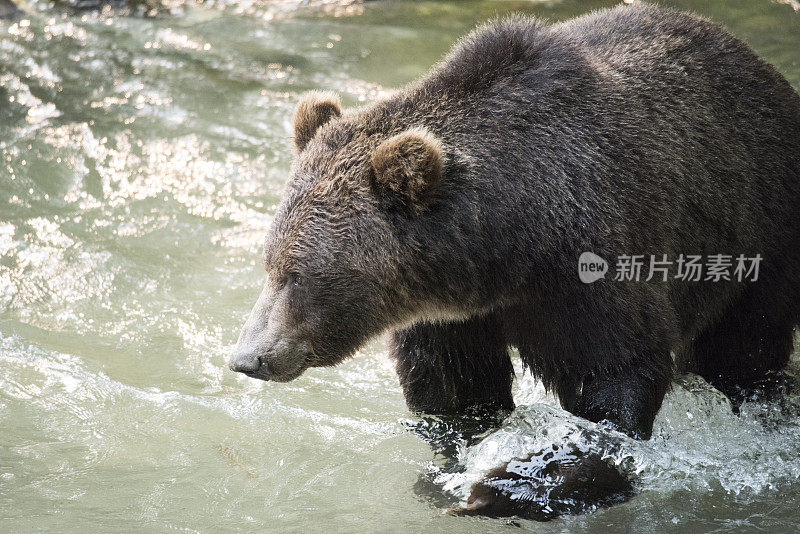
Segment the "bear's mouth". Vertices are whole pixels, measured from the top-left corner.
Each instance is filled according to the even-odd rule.
[[[270,376],[268,375],[257,372],[240,372],[250,378],[259,379],[259,380],[268,381],[270,380]]]
[[[276,369],[275,365],[270,362],[265,362],[255,371],[243,370],[239,372],[250,378],[266,381],[279,382],[289,382],[297,378],[304,373],[307,368],[305,364],[306,360],[305,358],[291,369]]]
[[[289,375],[273,375],[258,373],[246,372],[242,373],[251,378],[252,378],[264,381],[281,382],[289,382],[297,378],[306,370],[302,367],[300,370]]]

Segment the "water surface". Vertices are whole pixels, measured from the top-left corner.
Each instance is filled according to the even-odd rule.
[[[23,5],[23,14],[0,23],[0,531],[185,530],[518,532],[522,528],[546,531],[796,531],[800,523],[800,400],[792,395],[775,404],[748,403],[736,418],[720,395],[696,378],[683,379],[668,398],[651,441],[643,444],[615,436],[615,455],[640,473],[640,494],[629,503],[596,513],[542,524],[444,516],[441,506],[455,503],[482,471],[548,440],[580,440],[598,430],[566,414],[527,377],[517,383],[518,409],[499,430],[469,444],[448,436],[462,463],[452,474],[420,435],[418,419],[407,411],[392,367],[379,340],[337,369],[312,370],[291,384],[261,383],[227,371],[226,355],[265,278],[258,251],[280,195],[292,156],[290,116],[300,92],[320,88],[339,91],[347,107],[368,101],[420,75],[476,23],[515,9],[557,21],[611,3],[576,1],[357,2],[236,0],[199,3],[176,1],[84,10],[90,4],[37,1]],[[789,3],[721,1],[674,3],[725,23],[800,88],[800,15]],[[443,490],[439,497],[423,488],[426,479]]]

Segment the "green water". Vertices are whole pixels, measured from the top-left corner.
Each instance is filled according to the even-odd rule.
[[[122,8],[86,11],[40,1],[24,5],[21,17],[0,22],[0,531],[213,531],[238,529],[280,532],[518,532],[520,528],[550,532],[744,531],[795,532],[800,528],[800,401],[793,395],[774,405],[748,403],[737,418],[714,391],[694,378],[681,382],[667,400],[650,443],[620,439],[618,454],[633,463],[640,474],[640,494],[627,504],[585,516],[564,518],[546,524],[448,516],[441,506],[456,503],[479,473],[545,439],[572,439],[585,424],[563,412],[526,376],[516,388],[520,408],[501,430],[459,450],[460,467],[453,473],[440,470],[443,461],[413,429],[419,420],[408,412],[380,340],[337,369],[315,369],[290,384],[259,383],[227,370],[226,356],[264,280],[258,251],[281,191],[292,156],[290,117],[299,93],[312,88],[335,89],[349,107],[419,76],[473,25],[498,13],[519,10],[559,20],[611,3],[502,1],[349,3],[234,0],[201,4],[173,2],[148,18]],[[800,88],[800,14],[789,5],[762,0],[677,3],[723,22]],[[428,478],[442,495],[419,488]]]

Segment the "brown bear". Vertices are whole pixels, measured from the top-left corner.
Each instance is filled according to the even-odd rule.
[[[701,17],[637,3],[601,11],[553,25],[519,16],[486,24],[461,40],[429,73],[381,101],[343,112],[335,95],[313,92],[300,103],[294,116],[296,153],[286,190],[266,239],[263,260],[269,277],[230,358],[230,369],[264,380],[291,381],[311,366],[332,366],[348,358],[372,336],[392,331],[391,353],[410,409],[424,412],[457,413],[477,407],[512,409],[510,347],[517,347],[523,364],[557,395],[566,410],[593,421],[606,421],[632,436],[647,439],[675,370],[696,372],[728,394],[753,385],[784,368],[792,350],[793,330],[800,320],[800,97],[779,73],[726,31]],[[759,258],[757,277],[726,276],[686,279],[672,273],[640,280],[603,278],[589,285],[578,276],[578,258],[587,251],[604,258],[683,258],[688,255]]]

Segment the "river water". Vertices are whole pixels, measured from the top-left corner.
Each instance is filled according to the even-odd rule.
[[[521,377],[515,389],[520,408],[497,429],[466,442],[439,420],[421,420],[408,412],[380,339],[338,369],[313,369],[291,384],[261,383],[227,371],[226,356],[263,282],[259,248],[281,192],[292,156],[290,115],[300,92],[316,88],[336,90],[350,107],[419,76],[475,23],[513,9],[559,20],[611,3],[578,1],[360,2],[266,2],[262,0],[144,3],[132,9],[119,3],[100,10],[78,0],[71,4],[33,1],[15,18],[0,22],[0,531],[176,531],[260,530],[278,532],[517,532],[521,528],[547,532],[736,531],[796,532],[800,526],[800,396],[791,393],[776,403],[748,402],[736,417],[722,397],[698,378],[682,378],[667,399],[651,441],[642,443],[611,435],[616,456],[637,472],[639,495],[623,506],[545,523],[454,517],[444,513],[485,470],[539,445],[597,436],[598,429],[561,411],[530,377]],[[789,2],[720,0],[677,3],[723,22],[800,88],[800,15]],[[458,456],[455,467],[423,437],[432,435]]]

